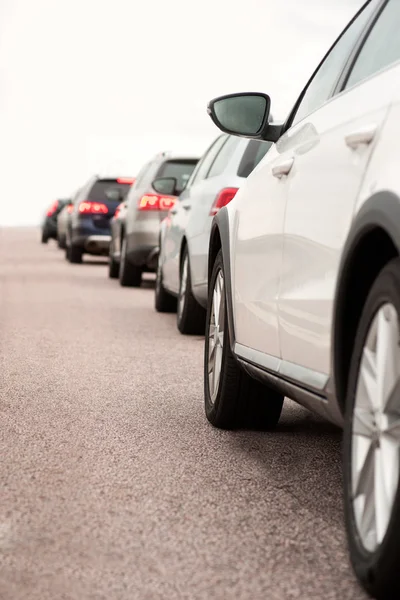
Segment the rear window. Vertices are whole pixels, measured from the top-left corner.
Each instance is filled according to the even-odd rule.
[[[109,188],[115,188],[120,189],[124,199],[125,198],[130,188],[131,184],[127,183],[118,183],[116,179],[102,179],[95,182],[90,191],[87,199],[94,202],[104,202],[108,201],[107,197],[105,193]]]
[[[240,177],[248,177],[251,173],[268,151],[272,144],[271,142],[263,142],[256,140],[251,140],[248,144],[241,161],[238,170],[237,175]]]
[[[157,173],[157,177],[173,177],[177,179],[177,189],[182,190],[184,189],[198,161],[197,160],[177,161],[171,160],[163,163]]]

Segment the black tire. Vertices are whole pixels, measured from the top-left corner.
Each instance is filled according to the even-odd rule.
[[[400,580],[399,576],[400,566],[400,485],[398,485],[391,516],[386,533],[381,543],[374,552],[369,552],[363,545],[359,536],[353,508],[351,473],[353,411],[360,364],[366,337],[373,319],[379,307],[388,301],[392,304],[400,316],[400,259],[397,258],[388,263],[375,280],[362,311],[355,340],[350,366],[349,379],[346,402],[343,450],[344,492],[344,505],[347,536],[351,562],[359,581],[366,591],[378,600],[398,600],[400,596]]]
[[[190,266],[189,256],[187,248],[185,246],[182,257],[180,272],[180,290],[177,305],[177,325],[178,329],[182,334],[203,335],[205,331],[206,311],[196,300],[192,292]],[[182,295],[182,288],[184,280],[185,260],[187,270],[186,285],[184,293]]]
[[[163,285],[163,278],[161,265],[159,260],[158,262],[156,275],[155,296],[155,309],[157,312],[170,313],[176,312],[177,306],[177,299],[166,291]],[[161,253],[161,247],[160,251],[159,258]]]
[[[68,259],[70,263],[74,264],[78,264],[82,263],[83,253],[83,252],[82,248],[75,246],[71,245],[68,250]]]
[[[128,260],[126,255],[127,249],[126,238],[124,238],[122,243],[120,264],[119,271],[119,281],[121,286],[128,287],[140,287],[142,279],[142,268],[131,264]]]
[[[281,414],[284,399],[283,395],[266,386],[246,373],[239,365],[231,350],[231,343],[228,325],[228,318],[225,285],[223,289],[223,306],[222,311],[224,316],[223,341],[220,377],[216,395],[213,402],[210,392],[208,366],[209,358],[210,324],[212,312],[214,285],[220,272],[225,279],[222,255],[221,250],[216,257],[209,287],[208,303],[206,323],[206,333],[204,359],[204,386],[205,410],[207,418],[212,425],[224,429],[232,429],[242,427],[248,427],[261,430],[272,429],[277,425]]]
[[[57,244],[59,249],[66,249],[66,244],[65,237],[63,237],[59,236],[58,238],[57,236]]]
[[[48,235],[43,231],[41,237],[41,243],[43,244],[47,244],[49,239]]]
[[[109,258],[109,278],[116,279],[119,277],[119,263],[118,261],[117,263],[110,253]]]

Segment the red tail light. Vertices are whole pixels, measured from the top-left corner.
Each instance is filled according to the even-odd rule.
[[[68,213],[71,214],[73,213],[74,209],[74,205],[72,204],[70,205],[68,205],[67,210]]]
[[[122,178],[117,178],[117,183],[122,184],[126,184],[133,185],[135,182],[135,178],[124,178],[120,177]]]
[[[239,188],[225,188],[219,193],[214,202],[210,211],[210,216],[214,216],[221,208],[225,206],[233,199],[237,192]]]
[[[142,196],[139,202],[138,206],[139,210],[146,210],[167,211],[171,209],[174,205],[176,200],[176,196],[167,196],[156,194],[147,194]]]
[[[51,217],[56,211],[57,210],[59,201],[57,200],[53,202],[47,211],[46,215],[48,216],[46,217]]]
[[[114,216],[116,218],[118,218],[120,214],[123,204],[122,202],[121,204],[117,206]]]
[[[84,201],[79,204],[79,209],[78,209],[80,214],[108,214],[108,207],[103,203],[87,201]]]

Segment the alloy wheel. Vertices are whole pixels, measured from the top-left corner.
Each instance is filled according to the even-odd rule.
[[[187,284],[188,272],[188,259],[186,254],[182,267],[179,293],[178,304],[178,318],[181,319],[184,308]]]
[[[399,481],[400,426],[400,357],[398,313],[392,304],[386,303],[379,308],[371,323],[366,337],[359,368],[353,413],[351,461],[351,488],[354,516],[361,543],[368,552],[375,552],[382,542],[388,529]]]
[[[222,270],[220,270],[215,280],[208,335],[208,378],[210,397],[214,403],[218,392],[221,370],[224,338],[225,320],[225,306],[224,283]]]

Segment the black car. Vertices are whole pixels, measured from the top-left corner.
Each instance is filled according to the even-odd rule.
[[[133,178],[108,178],[95,176],[81,188],[73,200],[73,207],[69,216],[66,234],[66,258],[72,263],[81,263],[84,253],[95,255],[108,255],[111,236],[110,223],[118,205],[123,201],[132,183]]]
[[[47,211],[42,225],[42,229],[41,242],[46,245],[49,239],[57,239],[57,218],[64,206],[70,202],[70,199],[60,199],[54,201],[50,206]]]

